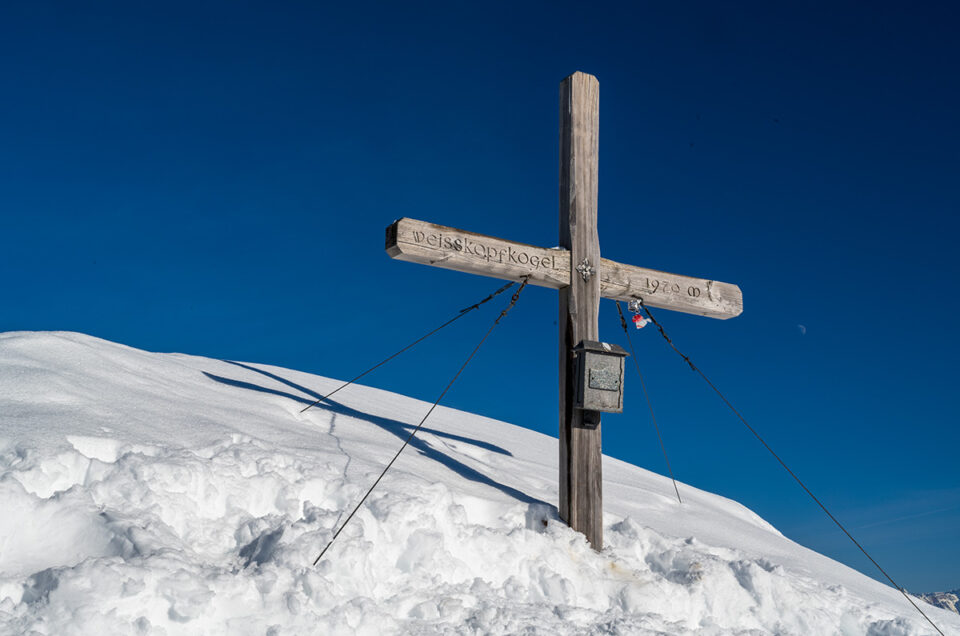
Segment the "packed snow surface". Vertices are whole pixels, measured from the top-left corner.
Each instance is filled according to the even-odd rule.
[[[301,416],[298,411],[340,382],[280,368],[142,351],[77,333],[0,333],[0,633],[7,634],[804,634],[933,634],[933,630],[896,591],[789,540],[755,514],[730,500],[683,485],[684,505],[677,504],[668,478],[604,457],[605,551],[597,553],[556,517],[557,441],[521,427],[440,407],[320,563],[312,561],[430,404],[363,386],[351,386]],[[928,606],[924,609],[948,633],[960,633],[959,616]]]

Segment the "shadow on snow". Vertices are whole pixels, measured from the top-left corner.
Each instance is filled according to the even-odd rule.
[[[442,464],[464,478],[493,487],[513,498],[524,503],[546,505],[555,511],[556,507],[541,500],[532,497],[515,488],[499,482],[454,458],[441,452],[415,436],[408,443],[423,455]],[[312,404],[323,396],[307,388],[267,371],[242,363],[224,360],[224,362],[258,373],[292,388],[311,397],[299,395],[249,382],[216,375],[203,371],[204,375],[217,382],[236,387],[284,397],[306,405]],[[403,440],[407,438],[414,425],[401,421],[365,413],[328,398],[313,408],[321,408],[332,413],[344,415],[371,423]],[[466,443],[497,453],[512,456],[510,452],[499,446],[486,442],[429,428],[421,427],[421,431],[428,432],[439,437]]]

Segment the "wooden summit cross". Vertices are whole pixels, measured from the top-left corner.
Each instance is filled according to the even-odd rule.
[[[575,409],[573,405],[574,369],[573,349],[583,340],[599,341],[598,314],[600,297],[629,301],[640,297],[649,306],[722,319],[734,317],[742,313],[742,295],[737,285],[640,268],[601,258],[597,233],[599,85],[595,76],[577,72],[560,82],[560,211],[559,248],[542,248],[406,218],[394,222],[386,230],[386,251],[392,258],[514,281],[527,277],[531,284],[559,289],[559,515],[567,524],[585,535],[595,550],[603,548],[600,412]]]

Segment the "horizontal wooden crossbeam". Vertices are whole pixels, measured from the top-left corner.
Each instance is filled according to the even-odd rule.
[[[386,251],[391,258],[508,280],[519,280],[526,275],[531,284],[558,289],[570,285],[571,268],[570,251],[558,248],[545,248],[497,238],[408,218],[400,218],[386,229]],[[739,287],[733,284],[686,276],[628,265],[601,258],[599,269],[601,297],[625,301],[641,297],[648,306],[721,319],[739,316],[743,309],[742,293]]]

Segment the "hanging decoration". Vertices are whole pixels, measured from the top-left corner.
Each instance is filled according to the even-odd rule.
[[[629,310],[634,313],[632,320],[637,329],[641,329],[651,322],[648,318],[643,315],[643,306],[641,300],[631,300],[628,305]]]

